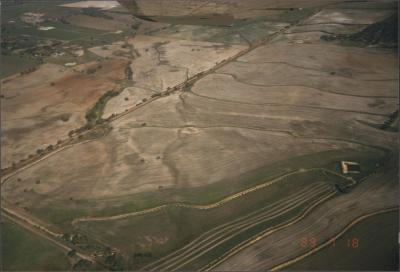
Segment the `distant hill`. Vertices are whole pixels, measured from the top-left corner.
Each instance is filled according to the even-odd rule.
[[[320,38],[328,41],[333,40],[337,40],[350,41],[366,45],[377,45],[375,46],[394,48],[398,46],[398,15],[394,14],[384,20],[370,25],[361,31],[350,35],[325,35]]]

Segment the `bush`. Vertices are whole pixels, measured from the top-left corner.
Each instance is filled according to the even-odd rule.
[[[83,259],[80,260],[76,263],[73,265],[73,270],[78,271],[85,271],[90,270],[91,266],[92,265],[90,261]]]
[[[90,125],[96,122],[101,116],[102,115],[104,106],[109,99],[118,95],[119,95],[119,92],[112,90],[107,92],[97,101],[97,103],[86,113],[85,117],[87,121]]]
[[[74,249],[70,250],[67,254],[68,257],[72,257],[76,255],[76,251],[77,250]]]
[[[133,72],[130,66],[127,66],[125,69],[125,73],[126,79],[131,80],[132,80],[133,74]]]

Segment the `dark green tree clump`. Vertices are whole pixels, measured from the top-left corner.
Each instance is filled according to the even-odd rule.
[[[85,117],[86,117],[87,122],[89,125],[93,125],[98,119],[100,119],[105,105],[109,99],[118,95],[119,95],[119,92],[117,91],[112,90],[105,93],[89,111],[87,112]]]

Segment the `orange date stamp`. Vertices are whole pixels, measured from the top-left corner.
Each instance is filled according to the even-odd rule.
[[[299,246],[303,248],[314,248],[318,246],[318,239],[315,237],[311,237],[302,237],[299,241]],[[341,240],[340,242],[343,246],[343,244],[347,247],[351,249],[356,249],[360,246],[360,242],[358,238],[357,237],[354,237],[347,239],[344,241]],[[334,239],[330,240],[331,244],[332,248],[333,247],[337,246],[338,242]]]

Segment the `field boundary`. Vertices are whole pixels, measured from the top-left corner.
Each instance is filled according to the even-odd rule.
[[[243,222],[234,223],[223,227],[223,228],[212,234],[208,237],[216,237],[212,240],[209,238],[205,238],[201,241],[209,241],[206,243],[201,242],[194,244],[194,248],[186,247],[186,250],[162,263],[152,267],[150,271],[171,270],[178,270],[200,257],[211,250],[235,237],[236,236],[251,228],[277,218],[305,205],[296,215],[278,224],[278,226],[289,222],[303,212],[309,207],[323,199],[334,195],[336,193],[326,185],[316,190],[309,192],[299,198],[296,196],[286,202],[282,202],[272,209],[268,209],[265,213],[256,214],[248,219],[243,219]],[[275,228],[276,226],[272,225],[250,236],[244,241],[240,242],[240,244],[259,234]],[[196,248],[196,245],[202,244],[201,246]],[[162,258],[165,260],[168,256]],[[143,269],[146,269],[150,266],[147,266]]]
[[[106,221],[124,219],[129,217],[133,217],[147,214],[155,212],[171,207],[190,208],[190,209],[205,210],[216,208],[221,206],[233,200],[246,195],[253,192],[270,186],[284,180],[285,178],[293,175],[315,171],[320,171],[323,173],[327,172],[347,180],[349,178],[330,170],[323,168],[310,168],[308,169],[300,169],[282,175],[278,177],[263,183],[247,189],[241,191],[233,194],[213,203],[201,205],[196,204],[180,203],[163,204],[155,207],[133,212],[119,214],[111,216],[95,217],[83,217],[74,219],[72,222],[73,225],[81,222],[85,222]],[[355,184],[355,180],[351,179],[352,184]]]
[[[321,199],[305,210],[302,214],[291,221],[277,226],[276,228],[268,229],[260,234],[256,236],[254,236],[247,240],[241,243],[227,252],[223,255],[207,265],[201,268],[200,271],[210,271],[217,266],[226,260],[235,255],[244,249],[252,245],[262,239],[280,230],[290,226],[298,222],[310,213],[310,211],[322,203],[326,201],[336,194],[336,192],[334,192]]]

